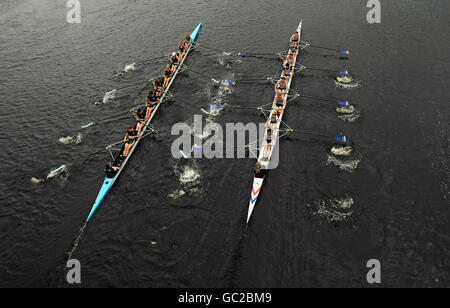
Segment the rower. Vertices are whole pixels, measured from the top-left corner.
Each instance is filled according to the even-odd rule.
[[[287,64],[292,65],[293,65],[294,61],[294,56],[293,54],[289,54],[287,58],[284,60],[283,65],[286,66]]]
[[[273,135],[272,134],[272,130],[270,128],[267,130],[266,139],[266,149],[265,158],[268,158],[271,150],[272,144],[272,139]]]
[[[179,57],[178,57],[176,52],[172,53],[172,55],[170,59],[170,63],[172,72],[173,73],[175,72],[179,63]]]
[[[124,149],[122,155],[123,157],[127,157],[133,145],[135,140],[142,137],[142,135],[136,130],[131,126],[129,126],[126,134],[123,141],[125,142]]]
[[[180,41],[178,47],[178,52],[183,55],[185,53],[186,49],[184,42]]]
[[[135,117],[137,121],[136,130],[140,133],[145,124],[147,119],[146,118],[147,113],[146,109],[142,108],[143,109],[139,109],[135,115]]]
[[[298,45],[300,41],[300,37],[299,32],[295,32],[292,36],[290,40],[291,43],[297,45]]]
[[[298,49],[297,45],[293,44],[292,44],[289,49],[289,53],[292,54],[296,54],[298,50]]]
[[[146,99],[145,104],[147,111],[146,109],[146,114],[145,121],[148,121],[149,118],[156,104],[157,104],[160,102],[160,98],[158,97],[154,91],[150,91],[148,96]]]
[[[190,34],[188,33],[186,33],[185,36],[185,49],[188,50],[189,46],[192,42],[192,39]]]
[[[156,77],[158,78],[154,81],[153,86],[157,97],[161,97],[163,93],[164,89],[164,79],[161,77]]]
[[[170,64],[168,64],[163,72],[164,82],[164,88],[168,88],[167,87],[173,75]]]
[[[287,93],[287,89],[288,85],[287,84],[286,77],[283,76],[277,83],[275,86],[275,90],[278,94],[285,95]]]
[[[268,123],[267,123],[269,128],[276,128],[278,121],[278,117],[276,113],[273,113],[271,117],[268,119]]]
[[[294,72],[293,71],[293,67],[292,67],[288,64],[287,63],[282,72],[282,73],[284,77],[288,78],[292,77]]]
[[[281,93],[277,93],[276,97],[275,95],[275,101],[274,99],[275,105],[275,109],[278,110],[282,110],[286,108],[287,102],[285,96],[280,94]]]

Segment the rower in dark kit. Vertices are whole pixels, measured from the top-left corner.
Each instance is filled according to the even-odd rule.
[[[126,134],[123,141],[124,141],[125,145],[124,146],[124,150],[122,154],[123,157],[127,157],[133,145],[135,140],[142,137],[142,135],[136,130],[131,126],[129,126]]]

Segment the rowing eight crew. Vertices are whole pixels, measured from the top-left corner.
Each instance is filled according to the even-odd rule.
[[[289,79],[294,77],[294,63],[299,49],[300,37],[299,33],[297,32],[291,36],[289,51],[287,57],[283,62],[283,68],[281,78],[275,85],[275,91],[276,95],[273,104],[273,111],[266,124],[267,129],[264,141],[265,147],[264,155],[263,157],[267,159],[269,156],[275,140],[273,140],[273,131],[277,129],[280,115],[286,107],[287,103],[286,95],[288,92]],[[261,163],[258,161],[254,169],[255,173],[261,176],[262,172],[261,167]]]
[[[152,113],[155,108],[155,106],[161,102],[161,98],[171,79],[174,75],[186,52],[192,43],[192,39],[189,33],[186,32],[185,41],[179,41],[177,52],[174,52],[169,59],[169,63],[163,72],[162,76],[155,79],[153,83],[154,90],[150,91],[145,101],[145,107],[138,110],[135,115],[136,123],[135,127],[129,126],[126,134],[123,140],[124,146],[118,160],[113,164],[106,165],[105,170],[106,176],[109,178],[113,178],[117,172],[121,167],[124,160],[129,154],[136,140],[143,137],[142,132]]]

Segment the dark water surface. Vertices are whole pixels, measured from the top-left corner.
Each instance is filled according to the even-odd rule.
[[[85,164],[79,164],[90,153],[120,139],[130,119],[84,130],[81,144],[59,145],[58,138],[76,135],[80,123],[110,115],[142,102],[149,85],[145,81],[161,72],[165,61],[145,61],[172,51],[185,32],[204,22],[199,41],[218,50],[266,53],[285,50],[288,37],[303,18],[305,39],[315,44],[352,49],[352,56],[346,61],[327,51],[306,49],[300,62],[313,67],[352,70],[362,87],[349,91],[336,88],[331,75],[308,71],[294,82],[294,88],[315,95],[351,98],[362,116],[352,123],[339,119],[332,107],[307,100],[289,107],[285,121],[295,128],[331,134],[345,133],[353,140],[354,153],[345,169],[328,155],[330,146],[325,140],[295,135],[281,143],[281,165],[270,174],[246,235],[242,237],[251,187],[253,160],[198,160],[188,165],[200,175],[199,193],[188,194],[174,201],[167,196],[181,186],[177,170],[188,163],[173,160],[167,144],[150,139],[143,141],[124,173],[84,233],[74,257],[81,261],[83,287],[136,286],[161,287],[295,287],[366,286],[366,261],[373,258],[381,260],[383,287],[450,286],[449,275],[450,261],[448,185],[449,53],[448,33],[450,5],[448,1],[383,1],[381,25],[367,24],[365,1],[344,0],[340,1],[295,0],[271,1],[180,1],[82,1],[83,19],[80,25],[67,25],[65,1],[0,0],[0,129],[0,175],[0,287],[66,286],[64,260],[98,193],[108,153],[100,155]],[[192,73],[179,76],[171,91],[202,109],[217,98],[231,105],[257,106],[269,103],[273,95],[271,85],[242,84],[233,88],[233,93],[220,96],[212,85]],[[229,78],[232,73],[249,79],[271,76],[281,71],[277,59],[225,58],[232,65],[225,67],[220,54],[200,48],[189,55],[188,66],[213,77]],[[154,125],[167,138],[175,122],[191,122],[196,110],[171,103],[161,108]],[[257,112],[225,112],[216,122],[261,122]],[[30,177],[45,178],[51,166],[66,164],[69,172],[38,185],[31,185]],[[119,89],[118,104],[93,105],[111,88]],[[137,70],[118,79],[113,74],[131,62],[137,62]],[[342,198],[348,201],[333,207]]]

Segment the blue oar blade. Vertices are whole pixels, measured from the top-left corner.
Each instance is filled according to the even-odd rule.
[[[349,140],[347,136],[338,136],[334,138],[336,139],[336,141],[344,143],[347,143]]]
[[[350,106],[350,102],[348,101],[339,101],[338,104],[340,106]]]

